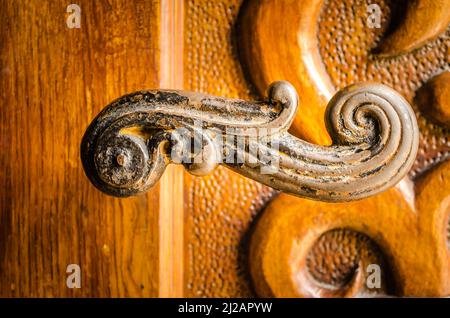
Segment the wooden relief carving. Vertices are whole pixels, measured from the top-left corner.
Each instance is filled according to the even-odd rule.
[[[195,178],[185,173],[186,220],[185,225],[185,296],[190,297],[250,297],[254,295],[248,271],[247,250],[248,235],[253,219],[271,196],[273,190],[258,183],[219,166],[213,173],[202,178]],[[251,91],[243,74],[237,52],[235,28],[242,0],[197,0],[185,2],[185,40],[186,60],[184,72],[185,88],[194,91],[207,92],[211,94],[248,99],[257,97]]]
[[[450,183],[450,165],[446,161],[450,154],[450,137],[448,107],[450,60],[449,55],[450,33],[450,1],[331,1],[317,0],[284,2],[270,0],[266,1],[249,1],[243,9],[239,28],[241,59],[252,82],[259,91],[276,78],[289,80],[299,92],[301,115],[295,118],[292,132],[312,141],[326,144],[330,142],[321,123],[326,103],[335,91],[351,83],[370,80],[387,84],[400,92],[412,104],[419,122],[420,138],[419,153],[409,175],[397,187],[369,199],[345,204],[330,204],[310,201],[282,194],[275,198],[263,212],[255,227],[250,246],[250,267],[253,283],[258,294],[262,296],[317,297],[385,295],[408,296],[445,296],[450,294],[450,259],[448,245]],[[383,282],[379,288],[369,288],[367,284],[368,274],[367,267],[376,263],[381,269]],[[377,4],[381,12],[380,28],[368,28],[368,4]]]
[[[450,294],[450,256],[446,241],[448,228],[449,200],[448,192],[435,190],[450,187],[450,167],[448,162],[437,168],[416,184],[416,196],[413,202],[408,202],[399,190],[393,189],[371,198],[356,202],[335,204],[312,202],[308,200],[293,198],[283,194],[274,199],[264,211],[251,238],[250,255],[250,263],[254,286],[259,296],[272,297],[339,297],[396,295],[401,296],[444,296]],[[380,288],[367,288],[367,279],[371,272],[367,267],[372,263],[380,266],[382,278]]]

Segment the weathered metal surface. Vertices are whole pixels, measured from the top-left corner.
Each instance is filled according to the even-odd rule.
[[[408,172],[416,156],[418,145],[418,129],[414,113],[404,98],[389,87],[377,84],[362,84],[352,85],[338,92],[329,102],[325,116],[328,131],[334,143],[330,146],[314,145],[290,135],[287,131],[297,111],[298,97],[292,85],[286,82],[275,82],[269,88],[267,101],[253,102],[217,97],[190,92],[153,90],[136,92],[119,98],[104,109],[88,127],[81,145],[81,155],[86,174],[95,186],[107,194],[118,196],[128,196],[144,192],[158,181],[168,163],[182,163],[189,172],[196,175],[203,175],[210,172],[219,164],[224,164],[238,173],[285,192],[315,200],[332,201],[347,201],[361,199],[378,193],[396,184]]]

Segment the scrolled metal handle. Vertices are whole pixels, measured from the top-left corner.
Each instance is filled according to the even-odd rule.
[[[347,87],[337,93],[328,104],[325,116],[326,125],[333,142],[330,146],[315,145],[294,137],[287,132],[297,111],[298,97],[292,85],[281,80],[269,86],[267,102],[250,102],[181,91],[156,90],[140,91],[122,97],[111,103],[97,116],[88,128],[81,143],[81,157],[86,174],[94,185],[105,193],[116,196],[128,196],[144,192],[157,182],[169,163],[182,163],[191,174],[202,175],[209,173],[219,164],[223,164],[243,175],[279,190],[299,196],[324,201],[347,201],[360,199],[380,192],[394,185],[403,178],[413,164],[418,148],[418,128],[414,113],[405,99],[389,87],[378,84],[358,84]]]

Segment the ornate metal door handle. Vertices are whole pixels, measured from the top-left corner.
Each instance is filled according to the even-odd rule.
[[[108,105],[94,120],[85,133],[81,146],[81,157],[86,174],[96,187],[108,194],[116,196],[128,196],[144,192],[158,181],[168,163],[182,163],[189,172],[196,175],[203,175],[210,172],[220,163],[243,175],[285,192],[317,200],[330,201],[346,201],[360,199],[380,192],[396,184],[409,170],[416,156],[418,145],[418,129],[414,113],[405,99],[389,87],[377,84],[359,84],[350,86],[338,92],[328,104],[325,116],[326,125],[333,142],[331,146],[314,145],[290,135],[287,131],[297,111],[298,96],[292,85],[286,82],[275,82],[269,88],[267,102],[251,102],[180,91],[153,90],[136,92],[122,97]]]

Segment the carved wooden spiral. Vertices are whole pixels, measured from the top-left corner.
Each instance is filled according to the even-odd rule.
[[[388,87],[376,84],[361,84],[348,87],[337,93],[329,103],[325,118],[334,144],[326,147],[311,144],[290,135],[287,131],[296,113],[298,101],[297,92],[288,82],[274,82],[269,89],[267,102],[249,102],[181,91],[142,91],[127,95],[113,102],[100,113],[86,131],[81,147],[82,160],[86,173],[94,185],[106,193],[117,196],[127,196],[143,192],[156,183],[169,163],[181,163],[194,175],[205,175],[221,163],[244,175],[277,189],[303,197],[328,201],[345,201],[359,199],[382,191],[398,182],[407,173],[413,162],[418,148],[418,131],[414,114],[406,101],[398,94]],[[230,153],[237,154],[243,150],[243,160],[223,161]],[[244,141],[240,149],[237,140],[238,136]],[[271,168],[270,173],[264,172],[263,168]],[[219,142],[216,136],[225,136]],[[186,148],[190,160],[186,160]]]

